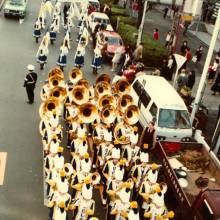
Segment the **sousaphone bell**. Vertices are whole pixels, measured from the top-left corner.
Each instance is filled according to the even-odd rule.
[[[116,101],[114,97],[115,96],[109,95],[103,95],[98,101],[98,107],[100,110],[104,107],[108,105],[113,105],[111,106],[116,107]]]
[[[64,75],[63,71],[59,68],[54,68],[50,70],[48,74],[48,79],[54,76],[57,76],[63,79],[64,79]]]
[[[48,99],[44,102],[41,105],[39,109],[39,114],[41,118],[42,118],[49,113],[54,113],[58,114],[56,113],[60,114],[59,109],[60,111],[60,103],[58,99],[54,98],[50,98]]]
[[[48,81],[49,81],[50,88],[59,87],[57,86],[62,86],[63,84],[63,78],[59,76],[53,76],[51,77],[50,77]]]
[[[95,95],[96,97],[100,97],[104,95],[108,95],[106,94],[110,95],[111,93],[111,87],[109,83],[104,81],[99,82],[97,85],[96,83],[95,90]]]
[[[89,91],[85,86],[81,86],[77,85],[79,86],[75,86],[72,91],[72,101],[76,102],[75,103],[75,104],[80,105],[85,103],[88,102],[89,98]]]
[[[78,115],[79,120],[83,122],[84,123],[92,123],[96,118],[97,120],[98,115],[98,111],[95,105],[94,105],[90,103],[86,103],[84,104],[83,104],[79,106],[78,107],[79,114]]]
[[[137,123],[139,119],[139,110],[137,106],[135,105],[129,105],[124,114],[124,119],[127,124],[132,125]]]
[[[125,136],[124,137],[122,133],[121,135],[120,129],[121,130],[123,129],[125,125],[124,126],[124,122],[121,122],[117,124],[114,129],[114,136],[115,140],[117,140],[119,144],[126,144],[130,143],[130,138]],[[127,126],[129,126],[128,124]]]
[[[49,97],[60,99],[58,100],[62,102],[64,99],[65,99],[67,95],[66,88],[60,87],[54,87],[50,92]]]
[[[85,86],[88,90],[89,88],[89,84],[88,80],[84,79],[80,79],[76,84],[77,85]]]
[[[74,172],[73,167],[71,163],[65,163],[64,166],[64,170],[66,174],[67,177],[71,177],[71,176],[73,173]]]
[[[101,74],[101,75],[97,77],[96,81],[96,85],[97,84],[100,82],[104,81],[110,84],[111,79],[109,75],[107,74]]]
[[[82,80],[83,75],[82,71],[78,68],[75,67],[73,68],[69,71],[68,77],[69,75],[69,79],[73,84],[77,83],[81,78]]]
[[[117,81],[115,85],[115,93],[121,95],[130,93],[129,92],[131,87],[129,82],[125,79],[121,79]]]
[[[122,95],[118,100],[118,106],[119,110],[123,113],[126,111],[127,107],[133,104],[133,99],[130,95],[126,94]]]
[[[100,117],[102,121],[103,122],[108,125],[109,124],[110,124],[114,122],[116,117],[116,111],[114,107],[115,106],[110,105],[106,105],[105,108],[104,106],[100,113]]]
[[[100,183],[101,177],[99,173],[97,172],[93,172],[95,173],[90,173],[91,176],[90,177],[92,181],[93,185],[96,185]]]

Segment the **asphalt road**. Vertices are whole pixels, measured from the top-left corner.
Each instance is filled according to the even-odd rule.
[[[5,19],[1,13],[0,18],[0,100],[1,104],[0,113],[0,152],[8,152],[4,185],[0,187],[0,220],[47,220],[47,210],[43,205],[43,183],[42,176],[43,172],[42,165],[42,153],[41,138],[38,131],[38,127],[40,119],[38,112],[39,106],[41,102],[39,94],[42,83],[47,77],[48,71],[55,66],[59,53],[59,47],[64,36],[62,26],[55,45],[49,45],[49,52],[48,63],[43,71],[39,70],[38,64],[36,70],[38,74],[38,82],[35,94],[36,94],[35,103],[31,105],[26,104],[27,98],[23,85],[23,81],[26,74],[26,68],[27,64],[36,64],[36,60],[35,56],[39,45],[36,44],[32,36],[34,22],[38,11],[41,0],[29,0],[28,5],[28,14],[21,25],[17,19]],[[93,84],[95,78],[92,72],[91,64],[93,55],[91,44],[87,49],[83,71],[86,78]],[[71,49],[68,56],[68,65],[65,71],[66,79],[68,70],[73,66],[73,61],[75,53],[76,44],[73,39]],[[103,219],[104,210],[97,201],[96,208],[97,216]],[[110,73],[110,66],[105,64],[100,73]],[[76,40],[77,28],[72,30],[72,38]]]
[[[40,119],[38,112],[39,106],[41,102],[39,94],[42,83],[47,77],[48,71],[55,66],[59,53],[59,48],[64,36],[62,26],[56,44],[49,46],[49,52],[48,63],[43,71],[40,71],[35,58],[38,47],[32,36],[33,28],[41,0],[28,0],[28,14],[21,25],[17,19],[5,19],[2,12],[0,16],[0,83],[0,100],[1,104],[0,113],[0,152],[7,152],[8,156],[5,176],[4,185],[0,187],[0,220],[25,220],[29,219],[36,220],[41,220],[48,219],[47,214],[47,210],[43,205],[43,187],[42,176],[43,172],[42,165],[42,153],[41,138],[38,131],[38,127]],[[35,93],[36,97],[33,105],[26,104],[27,99],[25,90],[23,86],[24,78],[27,72],[26,69],[27,64],[32,64],[37,65],[36,70],[38,74],[38,81]],[[85,59],[85,66],[83,70],[86,78],[92,82],[95,78],[92,73],[91,65],[93,54],[92,49],[90,44]],[[66,77],[68,71],[73,65],[76,46],[76,41],[71,41],[72,47],[68,56],[68,65],[65,72]],[[77,28],[72,30],[72,39],[76,39]],[[110,67],[106,65],[100,72],[109,71]],[[99,213],[103,213],[101,208]]]

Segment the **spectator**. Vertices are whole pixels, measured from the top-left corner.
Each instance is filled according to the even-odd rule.
[[[185,55],[186,50],[188,46],[188,42],[186,41],[184,41],[180,49],[181,51],[181,55]]]
[[[220,95],[220,72],[218,72],[218,74],[214,83],[212,87],[211,88],[212,92],[213,91],[212,95],[215,95],[217,91]]]
[[[164,10],[164,13],[163,18],[165,19],[169,10],[168,6],[166,6]]]
[[[167,71],[165,78],[170,81],[172,80],[174,66],[175,62],[174,64],[174,59],[173,55],[170,55],[168,59],[167,66],[166,72]]]
[[[210,66],[208,72],[209,72],[208,79],[208,83],[211,84],[212,84],[215,77],[216,72],[219,65],[219,60],[217,59],[216,58],[212,66]]]
[[[188,63],[191,59],[192,57],[191,51],[189,47],[187,47],[185,52],[185,56],[187,60]]]
[[[119,65],[122,54],[122,48],[120,47],[119,46],[116,50],[114,55],[112,59],[112,67],[111,71],[115,71],[118,66]]]
[[[195,54],[196,60],[195,62],[196,64],[200,62],[202,57],[203,50],[203,46],[201,44],[198,49],[197,49]]]
[[[137,62],[141,62],[142,61],[143,51],[143,45],[141,42],[136,48],[133,54],[134,58],[134,61]]]
[[[158,29],[154,29],[153,35],[153,39],[157,41],[158,39],[159,41],[159,33]]]
[[[188,73],[188,79],[187,86],[192,90],[195,83],[195,72],[196,71],[192,70]]]
[[[187,86],[188,82],[188,75],[186,70],[184,69],[182,69],[178,77],[177,82],[177,91],[180,92],[181,88],[185,86]]]
[[[186,36],[186,34],[191,23],[190,21],[185,21],[184,26],[184,28],[183,35]]]
[[[165,47],[169,47],[168,46],[171,40],[171,31],[168,31],[166,37],[165,42],[166,40]]]

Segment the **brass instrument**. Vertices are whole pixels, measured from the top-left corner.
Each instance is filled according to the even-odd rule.
[[[96,185],[100,183],[101,177],[99,173],[97,172],[93,172],[95,173],[90,173],[91,176],[90,177],[92,181],[93,185]]]
[[[60,100],[61,102],[64,101],[65,97],[66,99],[67,94],[66,89],[62,87],[55,87],[50,91],[49,96],[49,97],[56,98]]]
[[[64,75],[63,71],[59,68],[54,68],[50,70],[48,74],[48,79],[54,76],[57,76],[63,79],[64,79]]]
[[[133,104],[133,99],[130,95],[126,94],[122,95],[118,100],[118,106],[119,110],[123,113],[126,111],[127,107]]]
[[[111,79],[109,75],[110,74],[101,74],[101,75],[97,77],[96,81],[96,85],[97,84],[102,81],[104,81],[110,84]]]
[[[81,86],[77,85],[79,86],[75,86],[72,91],[72,101],[73,101],[78,105],[84,104],[84,103],[88,102],[89,98],[89,91],[85,86]]]
[[[111,87],[109,83],[104,81],[100,81],[102,82],[97,83],[95,87],[95,95],[96,97],[100,97],[104,95],[108,95],[106,94],[110,95],[111,93]]]
[[[53,76],[51,77],[50,77],[48,81],[49,81],[50,88],[61,86],[63,83],[63,78],[59,76]]]
[[[67,177],[71,177],[71,176],[73,173],[74,172],[73,167],[71,163],[65,163],[64,166],[64,170],[66,174]]]
[[[106,124],[110,124],[114,122],[116,117],[116,111],[114,107],[115,106],[109,105],[105,105],[107,106],[104,106],[100,113],[100,117],[102,121]]]
[[[88,90],[89,88],[89,81],[85,79],[81,79],[75,84],[78,85],[85,86]]]
[[[130,143],[130,139],[129,136],[124,136],[122,133],[122,136],[119,136],[119,130],[124,128],[125,127],[124,122],[121,122],[117,124],[114,129],[114,137],[116,141],[120,144],[126,144]],[[127,126],[129,126],[128,124]]]
[[[113,105],[111,106],[116,107],[116,101],[114,97],[115,96],[109,95],[103,95],[98,101],[98,107],[100,110],[107,105]]]
[[[83,75],[82,71],[78,68],[75,67],[73,68],[69,71],[68,77],[69,75],[69,79],[73,84],[77,83],[81,78],[82,80]]]
[[[79,106],[78,107],[79,112],[78,116],[79,120],[83,122],[84,123],[92,123],[98,116],[98,111],[95,105],[94,105],[90,103],[86,103],[84,104],[83,104]]]
[[[131,88],[130,83],[125,79],[121,79],[117,81],[115,85],[115,93],[120,95],[127,94],[128,94]]]
[[[39,114],[42,119],[47,113],[56,113],[54,114],[58,113],[59,115],[60,111],[59,113],[60,104],[59,100],[55,98],[51,98],[47,99],[45,102],[44,101],[41,105],[39,109]]]
[[[127,124],[132,125],[137,123],[139,119],[139,110],[137,106],[135,105],[130,105],[126,110],[124,115],[124,119]]]

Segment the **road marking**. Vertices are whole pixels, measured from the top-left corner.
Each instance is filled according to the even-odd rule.
[[[0,152],[0,185],[3,185],[4,181],[4,177],[6,164],[7,156],[7,152]]]

